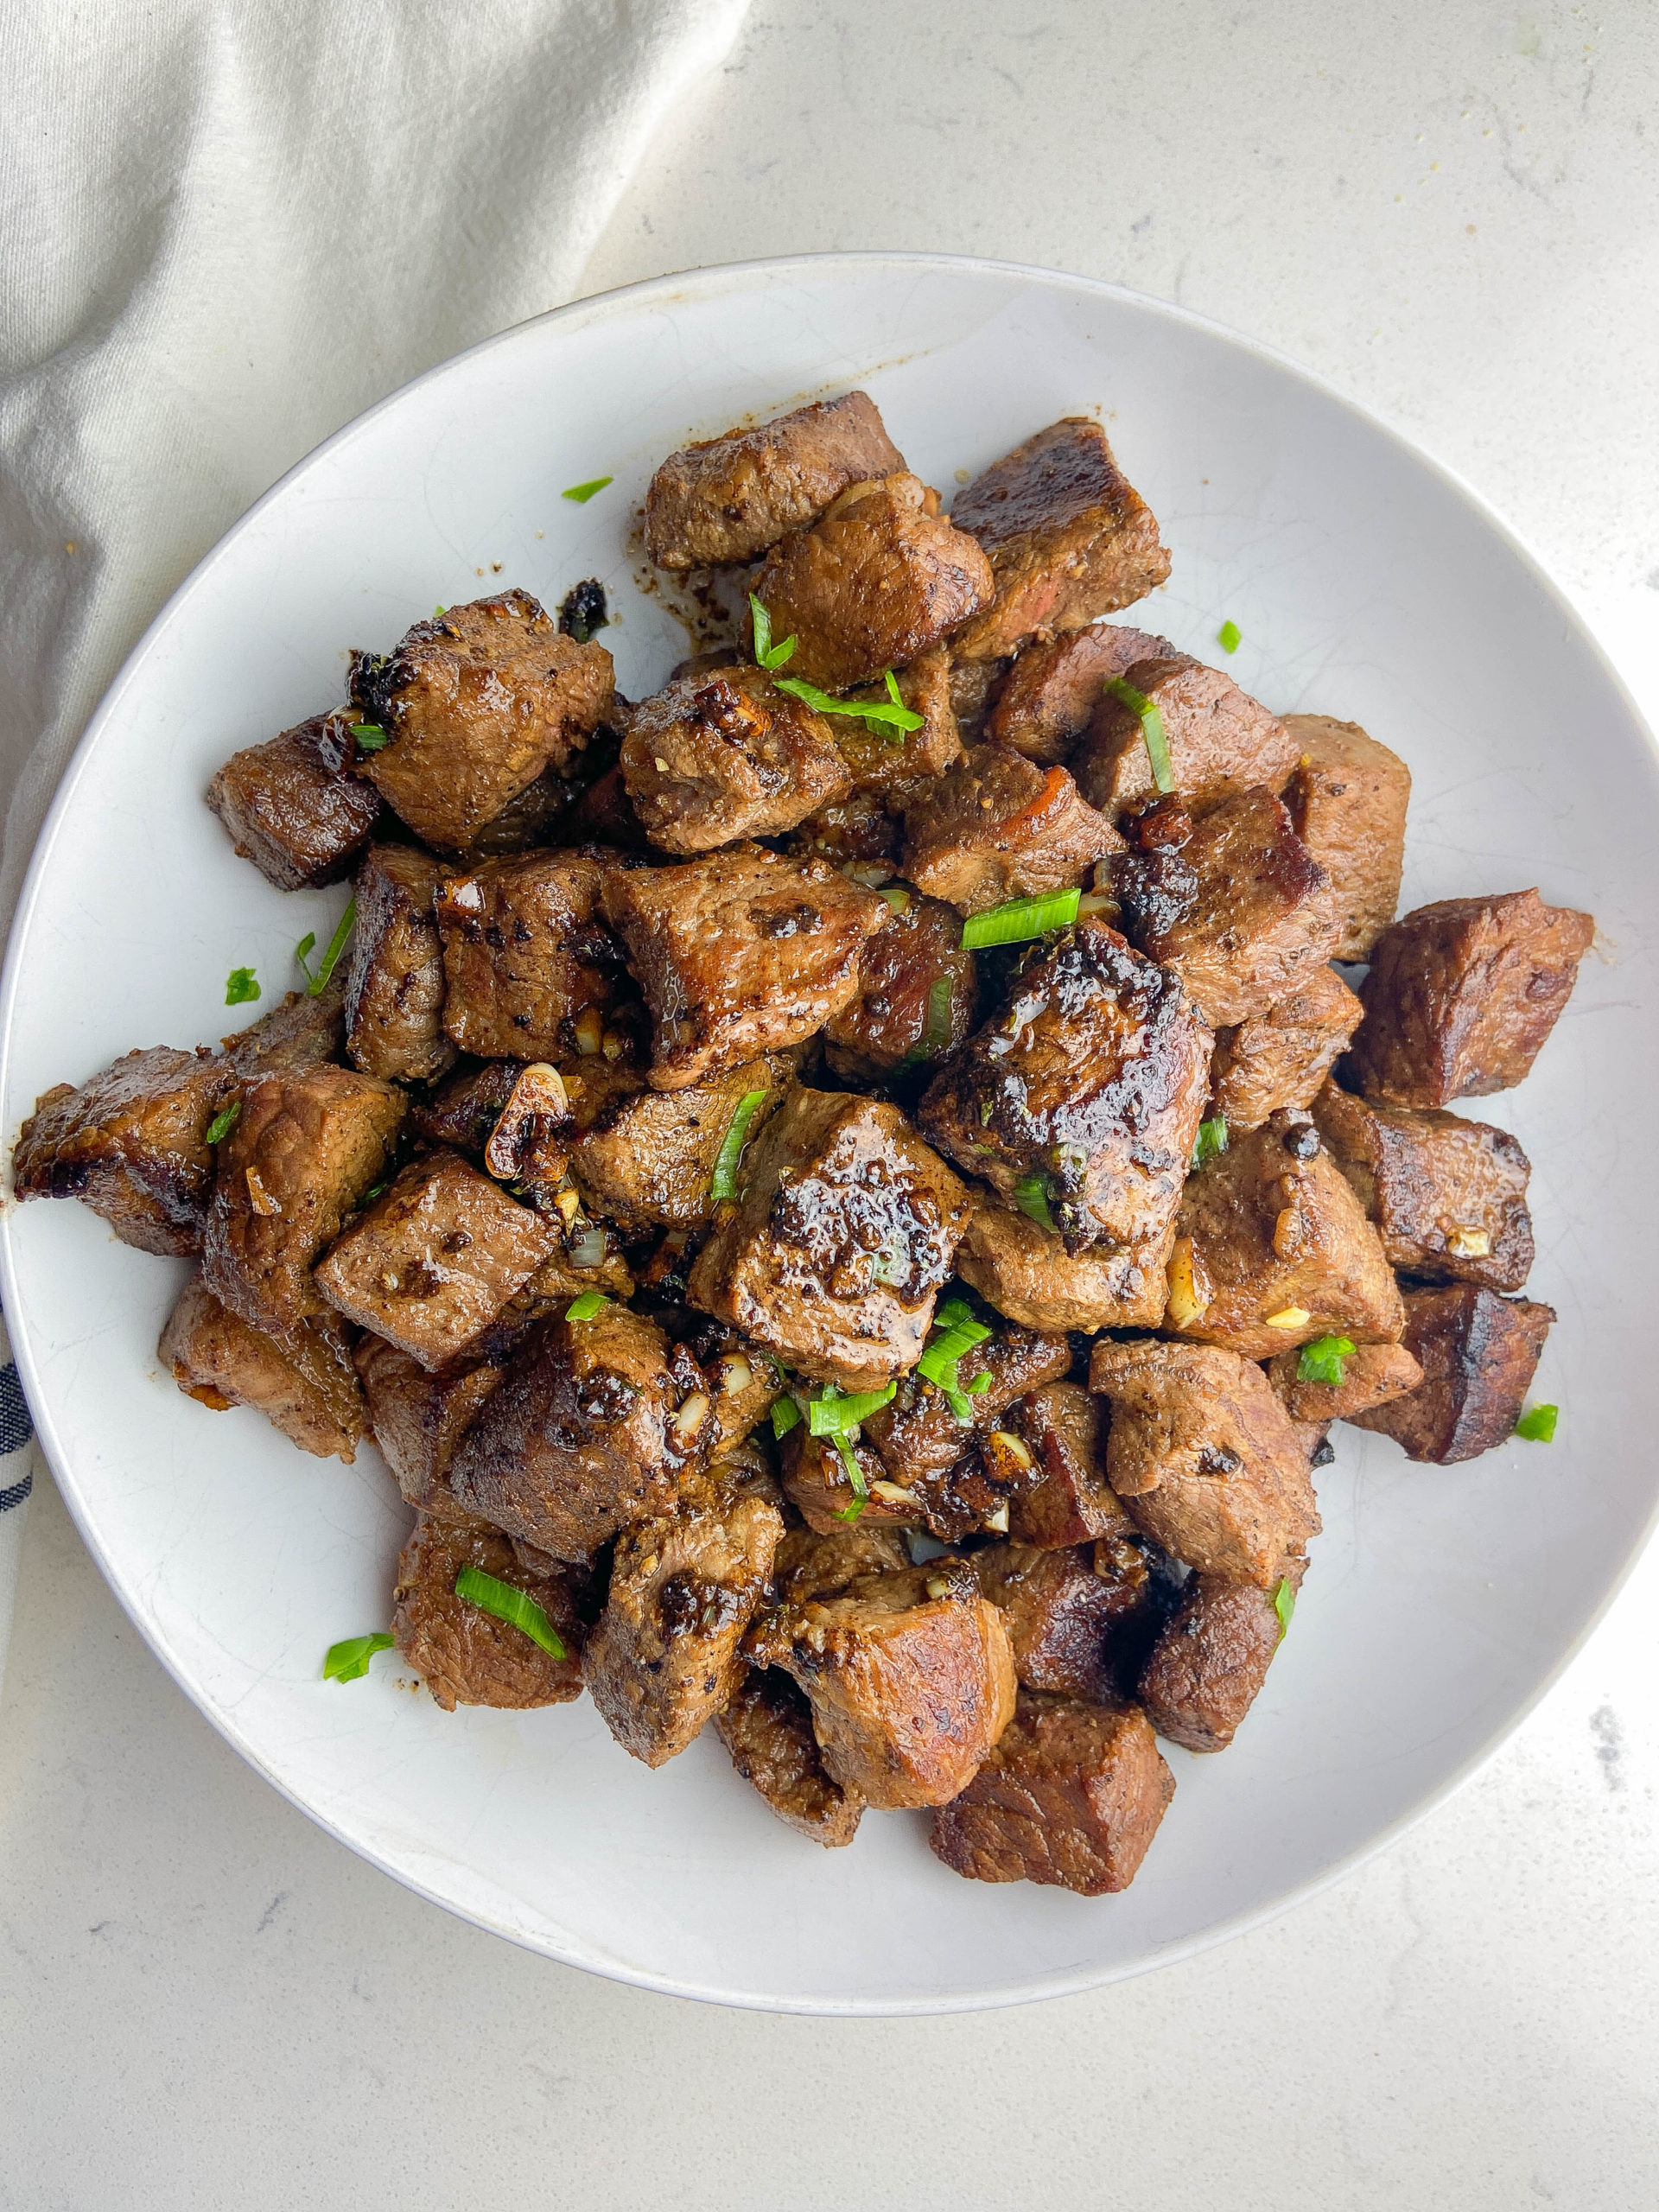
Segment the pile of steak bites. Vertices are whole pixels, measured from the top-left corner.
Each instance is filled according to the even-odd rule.
[[[1058,421],[968,484],[947,518],[858,391],[674,454],[649,487],[646,542],[664,570],[723,570],[742,630],[636,705],[616,695],[596,586],[579,586],[557,623],[521,590],[437,612],[384,656],[355,656],[349,703],[233,757],[207,795],[241,852],[283,888],[354,879],[354,931],[336,974],[212,1050],[147,1049],[39,1100],[14,1155],[19,1197],[79,1196],[139,1248],[200,1262],[161,1338],[162,1363],[201,1405],[257,1407],[306,1452],[347,1459],[372,1435],[416,1515],[395,1590],[396,1643],[443,1707],[593,1700],[624,1749],[655,1767],[712,1725],[738,1770],[782,1820],[826,1847],[849,1843],[865,1808],[931,1808],[933,1850],[962,1875],[1107,1892],[1132,1879],[1174,1788],[1156,1738],[1207,1752],[1232,1741],[1281,1643],[1319,1523],[1312,1479],[1338,1420],[1389,1433],[1416,1460],[1465,1460],[1512,1433],[1553,1313],[1521,1294],[1533,1258],[1526,1155],[1508,1133],[1445,1109],[1524,1078],[1569,994],[1593,924],[1528,890],[1440,901],[1395,921],[1409,778],[1402,760],[1351,722],[1275,713],[1160,637],[1107,620],[1166,577],[1157,525],[1091,419]]]

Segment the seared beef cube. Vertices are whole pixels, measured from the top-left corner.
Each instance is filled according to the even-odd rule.
[[[1041,770],[1014,752],[988,745],[975,747],[954,767],[931,781],[906,810],[903,873],[919,888],[971,916],[1018,896],[1039,895],[1078,886],[1096,861],[1123,848],[1110,823],[1082,800],[1071,779],[1062,767]]]
[[[863,1435],[878,1453],[891,1480],[909,1489],[949,1470],[963,1455],[976,1434],[995,1427],[1004,1413],[1027,1393],[1066,1373],[1071,1363],[1071,1346],[1065,1337],[1012,1327],[1000,1330],[960,1356],[957,1367],[959,1391],[973,1411],[967,1421],[960,1420],[943,1390],[924,1375],[910,1374],[899,1383],[895,1399],[863,1423]]]
[[[617,1540],[606,1606],[583,1653],[587,1685],[611,1732],[630,1754],[654,1768],[683,1751],[734,1694],[745,1671],[738,1647],[767,1590],[783,1522],[770,1479],[748,1478],[717,1466],[705,1482],[676,1501],[671,1510],[627,1528]]]
[[[584,1320],[546,1322],[513,1357],[503,1383],[487,1402],[455,1454],[449,1478],[456,1500],[515,1535],[565,1560],[582,1561],[626,1524],[665,1509],[678,1488],[707,1465],[717,1434],[705,1377],[684,1346],[670,1346],[662,1328],[623,1306],[612,1305]]]
[[[363,1398],[339,1324],[320,1319],[303,1325],[280,1343],[230,1313],[198,1279],[192,1279],[173,1310],[158,1344],[158,1357],[186,1394],[215,1411],[238,1405],[256,1408],[305,1452],[352,1462],[365,1427]]]
[[[582,1691],[581,1624],[569,1583],[563,1574],[533,1574],[517,1559],[508,1538],[483,1522],[439,1519],[423,1513],[399,1556],[392,1628],[399,1653],[422,1678],[435,1701],[447,1712],[461,1704],[523,1709],[575,1700]],[[523,1592],[541,1607],[567,1656],[556,1658],[518,1626],[456,1595],[456,1579],[469,1566]]]
[[[1018,1409],[1020,1426],[1040,1469],[1040,1478],[1012,1508],[1009,1535],[1021,1544],[1055,1550],[1109,1537],[1128,1537],[1133,1529],[1124,1508],[1110,1488],[1103,1469],[1104,1433],[1099,1403],[1087,1390],[1068,1381],[1052,1381],[1030,1392]]]
[[[866,1493],[861,1497],[854,1485],[847,1462],[835,1439],[811,1437],[803,1422],[786,1434],[780,1452],[782,1488],[810,1531],[826,1535],[851,1522],[879,1528],[919,1527],[925,1524],[920,1502],[892,1478],[874,1448],[861,1439],[849,1441],[847,1449],[858,1466]]]
[[[758,1791],[773,1813],[798,1833],[830,1848],[850,1845],[865,1805],[856,1790],[846,1790],[829,1777],[813,1732],[809,1702],[791,1679],[779,1669],[747,1673],[715,1721],[715,1732],[730,1755],[735,1770]]]
[[[334,1307],[435,1370],[466,1357],[505,1306],[554,1254],[556,1236],[548,1224],[454,1153],[439,1153],[412,1161],[336,1241],[314,1272],[317,1286]]]
[[[1546,906],[1530,888],[1524,892],[1439,901],[1419,909],[1387,930],[1376,945],[1362,994],[1365,1012],[1351,1059],[1357,1086],[1368,1099],[1391,1105],[1439,1108],[1460,1096],[1488,1095],[1522,1081],[1571,994],[1579,963],[1594,937],[1594,918],[1587,913]]]
[[[605,916],[624,941],[653,1020],[652,1084],[660,1090],[683,1089],[812,1035],[857,993],[861,945],[890,918],[887,903],[821,862],[787,860],[755,846],[741,844],[676,868],[606,870],[602,894]]]
[[[683,570],[753,560],[789,532],[809,525],[849,485],[903,469],[904,464],[868,395],[856,391],[675,452],[658,468],[645,503],[646,543],[651,559],[659,567]]]
[[[622,744],[620,762],[630,799],[652,843],[676,855],[708,851],[740,837],[760,837],[790,830],[818,808],[849,792],[854,779],[827,719],[775,684],[766,670],[750,665],[678,679],[632,710]]]
[[[1330,1084],[1313,1103],[1316,1127],[1380,1235],[1388,1261],[1397,1269],[1434,1281],[1466,1280],[1500,1292],[1523,1287],[1534,1258],[1534,1235],[1526,1197],[1530,1165],[1518,1141],[1499,1128],[1438,1110],[1370,1105]]]
[[[619,1096],[576,1141],[571,1152],[571,1172],[590,1209],[616,1222],[627,1235],[647,1234],[652,1226],[697,1226],[713,1218],[716,1208],[710,1187],[718,1157],[747,1097],[760,1094],[746,1121],[749,1142],[755,1141],[793,1072],[785,1056],[777,1055],[734,1068],[705,1084],[669,1092],[642,1090]]]
[[[344,1043],[344,976],[337,971],[321,992],[314,996],[308,991],[289,993],[276,1007],[242,1030],[221,1039],[221,1049],[237,1077],[302,1071],[340,1057]]]
[[[1061,1237],[1045,1230],[1026,1214],[998,1204],[976,1203],[956,1262],[959,1276],[1006,1318],[1033,1328],[1093,1333],[1106,1328],[1158,1325],[1167,1300],[1165,1271],[1173,1225],[1121,1252],[1101,1244],[1071,1255]]]
[[[254,1325],[283,1337],[308,1317],[327,1310],[310,1272],[369,1188],[384,1179],[405,1109],[404,1094],[379,1079],[329,1065],[294,1074],[262,1077],[244,1090],[238,1121],[218,1148],[217,1182],[203,1236],[203,1281],[227,1306]]]
[[[978,1001],[975,956],[961,948],[962,920],[954,908],[894,887],[894,916],[862,953],[858,994],[824,1025],[826,1062],[832,1073],[846,1083],[875,1084],[899,1071],[944,1058],[968,1037],[977,1020]]]
[[[467,865],[475,866],[488,859],[512,855],[555,844],[578,842],[583,832],[563,834],[573,810],[588,786],[581,778],[606,738],[601,731],[582,759],[570,762],[563,771],[549,768],[468,838],[462,858]],[[620,712],[618,700],[612,711]]]
[[[1185,816],[1160,810],[1171,826],[1152,850],[1135,850],[1113,862],[1113,886],[1124,910],[1127,932],[1142,952],[1175,973],[1205,1020],[1217,1027],[1245,1022],[1280,1001],[1327,958],[1335,924],[1329,905],[1327,879],[1296,836],[1284,806],[1266,788],[1234,786]],[[1186,820],[1192,834],[1176,844]]]
[[[1249,1131],[1284,1108],[1308,1108],[1357,1027],[1363,1014],[1361,1003],[1331,966],[1308,969],[1289,992],[1267,1010],[1218,1033],[1211,1073],[1211,1115],[1221,1116],[1234,1135]]]
[[[433,904],[443,870],[431,856],[414,847],[372,847],[359,871],[354,888],[356,912],[346,987],[349,1057],[357,1067],[387,1079],[423,1082],[443,1074],[455,1059],[455,1048],[442,1030],[445,986],[442,949]]]
[[[769,1413],[783,1386],[777,1363],[734,1332],[707,1323],[695,1332],[690,1340],[694,1353],[709,1382],[716,1435],[711,1455],[717,1459],[731,1459]]]
[[[1138,664],[1160,659],[1185,664],[1185,658],[1168,640],[1128,626],[1091,623],[1020,652],[998,693],[986,724],[986,737],[1045,766],[1065,761],[1087,728],[1109,679],[1127,677]]]
[[[1319,1529],[1305,1445],[1259,1366],[1230,1352],[1207,1346],[1100,1341],[1091,1355],[1090,1388],[1111,1401],[1106,1469],[1113,1489],[1139,1527],[1171,1554],[1197,1569],[1274,1587]]]
[[[900,805],[912,791],[949,767],[962,756],[963,746],[951,697],[950,658],[944,650],[935,648],[895,674],[903,704],[925,718],[922,728],[901,733],[887,725],[867,725],[849,716],[836,717],[835,736],[857,791],[877,793]],[[854,690],[850,696],[884,705],[890,698],[884,683]]]
[[[1365,960],[1395,915],[1402,879],[1405,825],[1412,779],[1407,764],[1356,725],[1319,715],[1291,715],[1283,726],[1299,750],[1300,761],[1283,794],[1298,834],[1330,878],[1339,930],[1330,957],[1348,963]]]
[[[1039,630],[1067,631],[1138,601],[1166,579],[1171,567],[1154,515],[1117,467],[1103,429],[1089,418],[1065,418],[1039,432],[979,475],[953,502],[952,520],[978,540],[990,557],[995,592],[994,605],[955,642],[963,658],[986,660],[1012,652]]]
[[[806,1693],[826,1770],[835,1781],[881,1810],[941,1804],[960,1792],[1003,1732],[1014,1709],[1015,1683],[1011,1650],[1001,1613],[978,1593],[969,1569],[938,1567],[859,1576],[840,1594],[785,1605],[758,1620],[744,1646],[752,1665],[783,1668]]]
[[[1137,1872],[1174,1791],[1174,1778],[1158,1750],[1151,1725],[1141,1711],[1022,1690],[1014,1719],[966,1790],[935,1815],[930,1841],[944,1864],[969,1878],[993,1882],[1029,1880],[1095,1897],[1124,1889]]]
[[[1338,1382],[1300,1378],[1303,1352],[1293,1349],[1276,1355],[1268,1364],[1268,1379],[1294,1423],[1327,1425],[1337,1419],[1347,1419],[1414,1390],[1422,1380],[1422,1371],[1414,1356],[1401,1344],[1358,1344],[1352,1352],[1338,1356],[1343,1379]]]
[[[1046,1205],[1055,1227],[1076,1247],[1102,1243],[1161,1262],[1205,1103],[1212,1039],[1174,978],[1134,951],[1105,924],[1085,919],[1026,966],[1006,1007],[971,1039],[931,1086],[919,1108],[920,1126],[947,1154],[1004,1195]]]
[[[612,658],[599,644],[577,645],[563,635],[533,596],[511,589],[414,625],[389,657],[355,656],[351,690],[364,721],[385,731],[386,741],[364,759],[365,772],[408,826],[429,844],[458,851],[550,767],[562,766],[607,715],[614,691]]]
[[[775,1579],[780,1601],[798,1607],[812,1599],[842,1594],[859,1578],[895,1571],[908,1571],[912,1564],[904,1538],[862,1516],[855,1523],[838,1524],[833,1531],[823,1533],[791,1528],[780,1542],[775,1561]]]
[[[585,853],[537,853],[487,861],[470,874],[444,880],[435,909],[442,941],[446,991],[443,1021],[447,1035],[462,1050],[486,1058],[551,1060],[578,1054],[584,1025],[598,1033],[622,982],[620,951],[599,918],[601,866]]]
[[[412,1103],[410,1119],[416,1132],[431,1144],[454,1148],[480,1160],[520,1074],[521,1064],[516,1060],[494,1060],[459,1069],[435,1092]]]
[[[938,1291],[948,1276],[969,1207],[966,1191],[893,1107],[858,1095],[792,1090],[747,1155],[742,1193],[734,1211],[717,1224],[690,1274],[689,1300],[809,1375],[833,1379],[852,1390],[871,1389],[912,1366],[924,1347]]]
[[[1548,1306],[1522,1298],[1508,1300],[1475,1284],[1461,1283],[1445,1287],[1407,1291],[1404,1345],[1423,1370],[1424,1380],[1414,1391],[1365,1412],[1347,1416],[1355,1426],[1392,1435],[1413,1460],[1446,1464],[1470,1459],[1506,1440],[1513,1432],[1555,1313]]]
[[[371,836],[382,806],[378,791],[352,772],[356,749],[350,726],[354,717],[342,710],[311,719],[265,742],[238,751],[218,771],[208,787],[206,801],[224,823],[239,855],[251,859],[270,882],[283,891],[329,885],[349,874],[353,858]]]
[[[911,474],[896,473],[852,485],[836,499],[813,528],[784,540],[770,555],[756,580],[755,593],[767,611],[774,640],[798,640],[785,672],[831,690],[844,690],[916,661],[991,601],[992,568],[977,543],[938,513],[938,498]]]
[[[974,1554],[972,1561],[982,1593],[1001,1609],[1012,1647],[1017,1678],[1024,1688],[1052,1691],[1096,1703],[1110,1702],[1117,1685],[1108,1653],[1113,1630],[1128,1604],[1124,1586],[1096,1574],[1089,1552],[1073,1548],[1042,1548],[1007,1541]]]
[[[1399,1292],[1376,1232],[1336,1163],[1322,1149],[1308,1119],[1285,1115],[1241,1138],[1190,1175],[1181,1200],[1165,1328],[1260,1359],[1328,1334],[1345,1335],[1358,1343],[1397,1340],[1404,1322]]]
[[[1262,1688],[1285,1630],[1272,1592],[1253,1584],[1200,1574],[1192,1577],[1179,1610],[1164,1628],[1141,1675],[1137,1694],[1157,1733],[1193,1752],[1215,1752],[1227,1748]]]
[[[1230,783],[1280,789],[1297,762],[1300,748],[1285,725],[1223,672],[1175,653],[1134,664],[1124,681],[1158,710],[1166,740],[1173,789],[1189,798],[1210,793]],[[1087,734],[1072,755],[1072,771],[1085,798],[1110,817],[1152,797],[1156,788],[1141,714],[1116,696],[1097,693]]]
[[[804,860],[825,861],[846,873],[852,880],[876,886],[885,885],[898,873],[902,842],[902,823],[888,809],[880,792],[864,789],[820,810],[808,818],[788,842],[787,851]]]
[[[503,1369],[490,1362],[434,1376],[406,1353],[373,1335],[364,1335],[353,1355],[366,1401],[372,1434],[408,1503],[423,1512],[446,1519],[472,1519],[454,1500],[447,1477],[461,1440],[502,1378]]]

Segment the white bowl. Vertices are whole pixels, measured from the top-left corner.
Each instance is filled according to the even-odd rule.
[[[1468,1466],[1413,1466],[1390,1441],[1343,1427],[1319,1491],[1325,1525],[1292,1630],[1235,1748],[1207,1759],[1171,1750],[1176,1799],[1134,1887],[1110,1899],[963,1882],[932,1859],[922,1816],[868,1816],[853,1848],[827,1854],[775,1823],[709,1737],[656,1775],[624,1756],[588,1703],[529,1714],[439,1711],[387,1656],[350,1687],[318,1680],[331,1642],[383,1624],[407,1512],[372,1449],[351,1469],[302,1456],[252,1412],[207,1413],[157,1370],[156,1337],[186,1270],[124,1248],[79,1205],[7,1206],[0,1234],[4,1308],[43,1444],[80,1529],[134,1620],[192,1700],[272,1783],[348,1845],[437,1903],[554,1958],[668,1992],[810,2012],[963,2009],[1088,1986],[1183,1954],[1283,1908],[1417,1816],[1494,1748],[1556,1673],[1630,1564],[1653,1512],[1650,1264],[1659,1246],[1654,1122],[1659,777],[1635,709],[1557,591],[1467,489],[1301,371],[1188,315],[1081,278],[967,261],[885,254],[766,264],[656,281],[546,315],[433,372],[343,431],[273,489],[203,563],[152,626],[86,732],[41,836],[12,937],[0,1017],[7,1141],[38,1092],[141,1044],[208,1040],[246,1017],[222,1005],[227,970],[254,964],[270,1002],[294,982],[294,940],[329,928],[346,893],[281,895],[238,858],[200,795],[225,756],[339,700],[348,645],[384,647],[433,607],[520,583],[553,604],[579,577],[601,575],[620,616],[605,635],[628,694],[650,691],[685,647],[662,599],[639,592],[630,527],[653,466],[687,438],[856,384],[874,394],[910,464],[944,491],[1057,416],[1098,409],[1175,556],[1171,585],[1131,617],[1211,659],[1224,617],[1244,636],[1229,669],[1271,706],[1353,718],[1408,758],[1415,776],[1404,901],[1526,887],[1598,913],[1605,935],[1535,1074],[1516,1095],[1471,1104],[1516,1132],[1532,1157],[1539,1255],[1529,1292],[1559,1310],[1535,1391],[1563,1409],[1553,1446],[1514,1442]],[[615,483],[585,505],[561,490],[606,473]]]

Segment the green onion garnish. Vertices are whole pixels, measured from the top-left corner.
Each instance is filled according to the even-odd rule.
[[[943,1051],[949,1046],[951,1030],[952,988],[950,976],[940,976],[930,988],[922,1043],[925,1052],[930,1055]]]
[[[206,1133],[206,1141],[209,1144],[218,1144],[230,1133],[239,1116],[241,1103],[238,1100],[231,1103],[211,1122]]]
[[[893,1401],[896,1394],[896,1382],[889,1382],[882,1389],[843,1395],[834,1384],[826,1384],[822,1395],[809,1399],[806,1408],[810,1433],[814,1436],[844,1436],[865,1419]]]
[[[568,1659],[568,1649],[541,1605],[523,1591],[505,1583],[470,1564],[461,1568],[454,1586],[455,1595],[521,1630],[557,1662]]]
[[[802,1417],[798,1405],[792,1397],[786,1395],[776,1399],[770,1411],[774,1439],[779,1440],[799,1424]]]
[[[963,1300],[954,1300],[939,1308],[928,1342],[916,1363],[916,1370],[937,1386],[946,1397],[957,1421],[966,1427],[972,1424],[975,1412],[968,1394],[978,1395],[988,1388],[991,1377],[986,1371],[964,1386],[959,1376],[959,1362],[972,1348],[991,1338],[993,1331],[974,1319]]]
[[[245,967],[232,969],[227,976],[225,1003],[228,1006],[257,1001],[260,998],[261,993],[253,968]]]
[[[1273,1605],[1281,1624],[1281,1637],[1287,1629],[1295,1608],[1296,1594],[1288,1578],[1281,1578],[1273,1593]]]
[[[1217,641],[1228,654],[1233,653],[1242,641],[1242,633],[1236,623],[1230,617],[1223,624],[1217,633]]]
[[[579,1294],[566,1308],[563,1318],[568,1321],[584,1321],[593,1318],[612,1301],[603,1294],[591,1289]]]
[[[845,1433],[835,1433],[833,1440],[842,1462],[849,1484],[861,1504],[869,1497],[868,1484],[853,1448],[851,1440]]]
[[[752,613],[755,663],[763,669],[771,671],[785,665],[795,652],[798,641],[794,635],[774,645],[772,641],[769,613],[757,594],[752,592],[747,595]]]
[[[889,694],[888,702],[860,702],[837,699],[802,678],[775,678],[778,688],[798,698],[820,714],[848,715],[861,720],[872,733],[891,737],[891,741],[902,743],[903,734],[924,727],[925,716],[905,706],[895,679],[889,670],[885,679]]]
[[[435,605],[433,620],[442,620],[447,613],[447,607],[442,604]]]
[[[1305,1344],[1300,1351],[1297,1370],[1297,1382],[1320,1383],[1339,1388],[1344,1380],[1344,1361],[1356,1351],[1355,1343],[1344,1335],[1327,1335]]]
[[[1175,788],[1165,729],[1160,709],[1120,676],[1106,680],[1105,691],[1135,715],[1141,723],[1154,783],[1160,793],[1172,792]]]
[[[1016,1206],[1046,1230],[1054,1234],[1055,1226],[1049,1206],[1047,1189],[1044,1179],[1034,1174],[1020,1179],[1015,1185],[1013,1195]]]
[[[326,1653],[321,1679],[346,1683],[368,1674],[371,1658],[378,1652],[393,1647],[396,1639],[390,1631],[379,1631],[335,1643]]]
[[[315,945],[315,933],[309,932],[296,945],[295,957],[305,977],[308,994],[315,997],[321,995],[327,984],[354,925],[356,909],[354,897],[347,904],[315,974],[308,965],[308,957]]]
[[[1224,1116],[1218,1116],[1200,1121],[1189,1166],[1193,1170],[1199,1168],[1209,1160],[1224,1153],[1228,1145],[1228,1131]]]
[[[1554,1404],[1543,1404],[1532,1408],[1517,1421],[1514,1433],[1516,1437],[1531,1441],[1550,1442],[1554,1439],[1560,1409]]]
[[[849,1523],[855,1522],[865,1509],[868,1499],[861,1497],[848,1509],[835,1510],[831,1516]]]
[[[736,1199],[736,1177],[751,1123],[757,1111],[769,1094],[763,1089],[745,1093],[737,1107],[715,1160],[709,1195],[716,1201]]]
[[[358,741],[359,749],[368,753],[381,749],[390,741],[389,733],[381,726],[368,723],[355,723],[351,726],[352,733]]]
[[[1077,918],[1081,893],[1075,888],[1040,896],[1012,899],[969,918],[964,924],[961,939],[962,949],[970,950],[1031,939],[1070,926]]]
[[[598,493],[610,485],[614,480],[613,475],[606,475],[565,489],[560,496],[580,504],[584,504]]]

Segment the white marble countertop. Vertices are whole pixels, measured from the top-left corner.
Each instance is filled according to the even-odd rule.
[[[97,1576],[48,1484],[30,1519],[0,1737],[0,2200],[21,2208],[462,2207],[503,2201],[684,2208],[1140,2204],[1287,2212],[1408,2206],[1648,2208],[1659,2202],[1659,1554],[1640,1568],[1591,1643],[1515,1738],[1447,1808],[1318,1899],[1253,1936],[1133,1984],[1022,2011],[931,2022],[821,2023],[719,2012],[602,1984],[509,1949],[403,1891],[309,1825],[236,1758],[163,1675]],[[1340,11],[1317,0],[760,0],[736,54],[649,159],[589,264],[586,291],[688,264],[818,248],[923,246],[1066,266],[1174,299],[1304,359],[1467,476],[1517,527],[1590,614],[1648,711],[1659,721],[1659,445],[1652,403],[1659,326],[1659,48],[1644,0],[1516,10],[1414,0]]]

